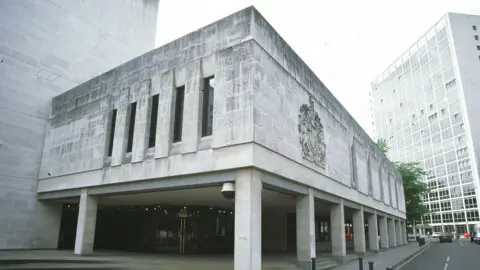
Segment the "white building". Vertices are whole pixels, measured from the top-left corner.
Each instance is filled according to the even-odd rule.
[[[480,222],[478,198],[479,174],[478,170],[480,149],[480,122],[478,118],[480,110],[480,16],[472,15],[448,13],[434,26],[430,29],[372,83],[372,112],[375,137],[386,139],[390,149],[388,153],[391,160],[406,161],[420,161],[428,175],[424,179],[432,190],[424,200],[431,212],[425,218],[425,223],[433,226],[433,231],[448,231],[467,232]]]
[[[50,214],[50,235],[60,235],[60,242],[78,254],[91,253],[95,247],[154,251],[173,250],[183,253],[201,250],[231,250],[234,254],[235,269],[261,269],[262,251],[279,251],[296,250],[298,264],[303,269],[310,269],[310,259],[316,256],[318,250],[327,250],[340,263],[344,262],[347,251],[359,253],[406,244],[405,205],[402,180],[394,166],[309,68],[253,7],[249,7],[138,57],[54,98],[45,138],[37,191],[39,200],[48,205],[64,205],[63,210]],[[222,186],[234,186],[234,201],[224,198],[221,192]]]
[[[141,54],[154,48],[158,8],[158,0],[18,0],[0,0],[0,249],[49,248],[56,246],[58,236],[52,236],[47,233],[52,225],[46,218],[55,210],[37,201],[37,188],[40,165],[47,122],[50,117],[52,98]]]

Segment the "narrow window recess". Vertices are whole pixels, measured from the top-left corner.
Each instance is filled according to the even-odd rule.
[[[477,29],[476,25],[472,25],[472,28],[475,32]]]
[[[150,148],[155,147],[156,141],[156,132],[157,126],[158,112],[159,94],[152,96],[152,103],[151,112],[150,123],[149,138],[148,147]]]
[[[203,96],[203,100],[202,105],[203,103],[202,120],[202,137],[208,136],[212,135],[213,131],[213,116],[214,98],[214,94],[215,80],[214,76],[204,78]]]
[[[176,88],[175,106],[174,125],[173,130],[174,128],[173,137],[173,142],[181,142],[182,138],[183,113],[184,109],[184,98],[185,86],[181,86]]]
[[[108,157],[111,157],[113,152],[114,136],[116,122],[117,110],[118,109],[114,109],[112,112],[111,122],[109,134],[109,140],[108,153]]]
[[[130,105],[130,113],[128,129],[127,149],[126,150],[127,153],[131,153],[132,151],[133,146],[134,130],[135,125],[136,107],[137,103],[135,102],[131,104]]]
[[[479,36],[477,35],[474,36],[474,37],[477,42],[479,40]]]
[[[477,50],[480,50],[480,45],[475,46],[477,47]]]

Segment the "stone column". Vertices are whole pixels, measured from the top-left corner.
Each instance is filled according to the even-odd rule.
[[[364,217],[363,206],[360,206],[360,210],[355,210],[353,214],[353,234],[354,246],[354,250],[356,253],[363,254],[366,252],[365,233],[365,226]]]
[[[403,245],[401,233],[401,228],[400,221],[397,219],[394,220],[395,228],[395,234],[397,246]]]
[[[234,245],[234,270],[241,270],[248,269],[255,270],[260,270],[262,261],[261,254],[261,212],[262,204],[261,196],[262,191],[261,174],[259,171],[251,169],[244,169],[237,172],[235,184],[235,224],[234,228],[235,232]]]
[[[379,225],[380,243],[381,248],[389,248],[389,238],[388,234],[387,217],[385,216],[380,216],[379,219],[380,220]]]
[[[77,228],[74,253],[80,255],[93,253],[94,238],[95,236],[95,230],[97,213],[98,199],[97,197],[88,195],[87,189],[83,189],[81,193],[80,199],[78,219],[77,224]]]
[[[311,270],[311,258],[316,256],[315,227],[315,216],[314,201],[313,190],[309,189],[308,195],[296,197],[296,230],[297,252],[297,257],[299,268],[303,270]]]
[[[378,233],[377,216],[376,211],[375,213],[368,216],[368,224],[369,242],[369,246],[370,250],[374,251],[378,251],[379,249]]]
[[[332,251],[333,259],[339,263],[343,264],[345,259],[346,253],[345,228],[344,209],[343,200],[341,200],[340,204],[332,206],[330,211],[331,225],[331,231]]]
[[[408,244],[408,235],[406,225],[406,221],[401,221],[402,235],[402,241],[404,245]]]
[[[396,237],[396,233],[394,221],[393,219],[387,219],[388,229],[389,246],[391,247],[395,247],[397,246]]]

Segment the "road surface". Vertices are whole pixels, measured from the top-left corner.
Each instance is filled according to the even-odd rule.
[[[472,243],[471,244],[469,239],[460,239],[455,241],[452,243],[434,243],[431,247],[427,248],[424,252],[419,254],[410,261],[405,264],[399,269],[404,270],[476,270],[480,269],[479,261],[480,255],[480,245]]]

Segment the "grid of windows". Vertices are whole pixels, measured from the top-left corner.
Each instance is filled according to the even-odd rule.
[[[431,29],[380,76],[373,84],[373,113],[376,126],[376,133],[379,138],[389,138],[388,142],[390,149],[388,154],[391,159],[405,162],[419,161],[426,172],[425,180],[430,190],[424,200],[431,213],[424,218],[424,222],[432,224],[454,222],[463,222],[479,219],[475,190],[472,175],[472,166],[466,141],[464,122],[452,57],[450,41],[447,36],[446,22],[442,20]]]

